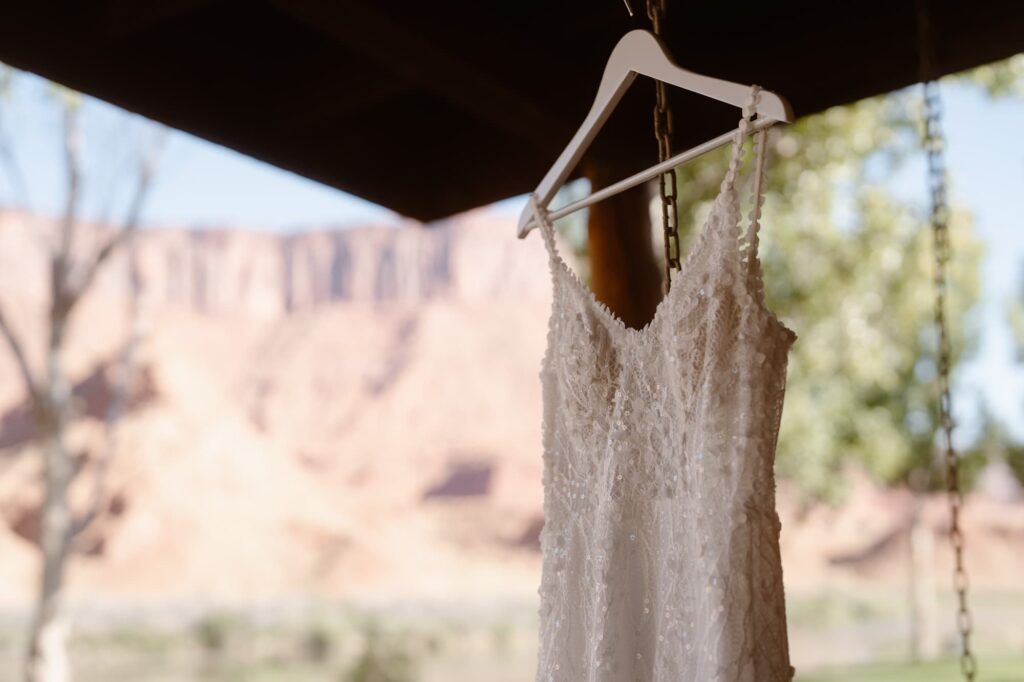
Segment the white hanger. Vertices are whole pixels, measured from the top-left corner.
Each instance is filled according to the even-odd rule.
[[[636,28],[622,37],[610,55],[593,105],[584,121],[568,145],[542,180],[535,193],[539,205],[545,209],[575,167],[626,91],[638,74],[742,108],[750,93],[750,86],[705,76],[683,69],[674,62],[663,43],[649,31]],[[734,130],[672,157],[646,170],[629,177],[549,214],[552,221],[663,174],[682,163],[730,142],[735,134]],[[748,132],[752,133],[780,122],[791,123],[794,116],[788,102],[777,94],[762,89],[756,110],[757,118]],[[527,205],[520,217],[516,233],[523,239],[534,226],[532,210]]]

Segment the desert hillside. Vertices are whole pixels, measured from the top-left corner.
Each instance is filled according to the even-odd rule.
[[[150,229],[143,232],[138,245],[143,289],[140,347],[128,414],[118,423],[103,515],[79,541],[69,580],[72,598],[92,601],[256,600],[315,594],[370,600],[535,597],[540,567],[537,538],[542,522],[539,379],[550,300],[547,260],[539,237],[516,240],[509,220],[481,211],[424,230],[410,225],[281,235],[233,230]],[[799,509],[784,482],[779,490],[787,590],[858,580],[904,581],[912,498],[858,481],[850,504],[842,509]],[[92,475],[109,439],[103,424],[118,355],[127,337],[127,263],[113,260],[77,314],[70,357],[83,416],[73,430],[80,469],[74,494],[80,507],[90,495]],[[36,509],[40,492],[21,386],[9,356],[1,353],[0,369],[0,601],[26,604],[36,577]],[[1010,495],[974,497],[967,512],[972,577],[977,585],[1006,586],[1024,574],[1024,506]],[[0,292],[20,330],[38,347],[45,270],[34,240],[38,219],[10,212],[0,215]],[[941,536],[945,522],[943,499],[929,499],[923,513],[937,540],[936,566],[944,577],[949,562]]]

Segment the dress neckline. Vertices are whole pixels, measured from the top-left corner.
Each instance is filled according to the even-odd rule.
[[[733,141],[727,171],[707,217],[689,250],[681,261],[679,274],[669,290],[658,303],[650,320],[640,329],[630,327],[602,301],[598,300],[594,292],[562,258],[555,243],[555,231],[546,211],[540,204],[535,193],[529,197],[534,216],[540,227],[555,272],[559,269],[567,275],[571,285],[594,312],[627,339],[644,340],[661,319],[663,310],[676,298],[683,295],[679,290],[685,290],[690,297],[704,293],[691,280],[695,259],[705,251],[712,232],[719,233],[729,230],[728,234],[714,234],[715,242],[731,243],[730,254],[719,254],[722,264],[733,271],[732,276],[743,281],[742,285],[758,312],[763,315],[792,343],[797,335],[782,323],[764,304],[760,283],[760,265],[757,254],[760,209],[764,189],[762,181],[766,140],[766,130],[757,132],[756,157],[754,165],[754,206],[748,228],[743,238],[738,234],[740,207],[735,185],[744,154],[744,142],[751,125],[760,90],[755,84],[745,105]],[[741,247],[746,244],[746,262]],[[729,219],[730,225],[717,224]]]
[[[544,211],[534,211],[545,234],[545,241],[549,240],[549,249],[552,260],[567,277],[571,284],[596,313],[603,318],[619,331],[634,337],[644,337],[660,321],[662,312],[673,298],[679,296],[678,292],[684,290],[694,291],[688,279],[697,255],[705,250],[710,231],[709,226],[719,210],[721,201],[727,192],[727,188],[720,191],[715,199],[711,210],[693,243],[682,259],[680,270],[674,284],[658,303],[650,320],[641,328],[630,327],[603,302],[598,299],[592,288],[585,284],[578,275],[563,259],[554,243],[554,228]]]
[[[667,307],[673,298],[682,296],[681,291],[686,290],[692,298],[702,290],[693,286],[688,279],[699,254],[707,249],[707,244],[713,231],[712,222],[722,209],[721,202],[727,192],[723,189],[715,199],[710,212],[691,247],[682,259],[680,272],[674,284],[658,303],[650,320],[641,328],[630,327],[603,302],[599,300],[594,292],[563,259],[554,242],[554,228],[544,211],[535,210],[535,216],[540,224],[552,263],[557,271],[562,271],[571,285],[594,312],[621,334],[625,334],[627,339],[645,340],[662,317],[662,310]],[[773,311],[767,307],[759,290],[750,279],[753,275],[750,270],[737,268],[734,276],[742,281],[749,298],[749,304],[761,315],[786,339],[787,347],[798,338],[796,333],[781,321]],[[738,263],[740,251],[737,247],[733,255],[738,256],[733,262]],[[757,259],[756,253],[750,253],[749,257]],[[531,201],[535,201],[535,197],[531,195]]]

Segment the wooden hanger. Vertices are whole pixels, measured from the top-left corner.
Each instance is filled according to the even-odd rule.
[[[638,29],[629,32],[619,41],[609,58],[594,103],[584,121],[570,142],[534,192],[539,206],[545,209],[582,157],[630,85],[638,74],[742,108],[750,94],[752,87],[694,73],[677,65],[662,42],[647,30]],[[552,221],[654,178],[691,159],[729,143],[735,134],[733,130],[677,155],[549,214]],[[756,109],[757,117],[748,132],[752,133],[780,122],[789,123],[794,119],[788,101],[774,93],[762,89]],[[521,214],[517,228],[518,238],[524,238],[535,225],[532,212],[528,205]]]

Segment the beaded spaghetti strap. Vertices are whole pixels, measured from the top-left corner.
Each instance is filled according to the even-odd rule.
[[[752,118],[759,100],[761,87],[754,85],[748,98],[742,109],[742,116],[733,138],[731,156],[727,172],[720,187],[720,196],[735,194],[735,181],[744,156],[743,151],[744,143],[751,125]]]
[[[764,198],[764,176],[768,130],[762,130],[756,135],[755,144],[756,149],[753,185],[753,202],[749,218],[749,225],[744,240],[744,256],[746,264],[746,274],[754,294],[758,301],[763,301],[763,280],[758,252],[759,242],[760,219]]]
[[[536,194],[531,193],[529,197],[529,203],[534,216],[535,221],[539,227],[552,265],[560,259],[555,242],[553,227],[548,217],[547,212],[539,203]]]
[[[763,302],[763,282],[758,255],[760,218],[764,197],[764,172],[766,159],[767,129],[756,132],[754,141],[755,157],[753,169],[752,207],[749,216],[749,223],[745,234],[740,235],[738,239],[740,249],[739,256],[744,274],[751,288],[751,292],[759,302]],[[719,197],[727,197],[735,205],[739,204],[735,189],[736,179],[743,161],[745,139],[752,123],[752,117],[760,97],[761,87],[753,85],[748,100],[743,108],[742,117],[733,140],[732,153],[727,173],[722,183]],[[724,221],[728,229],[734,229],[735,225],[728,221]],[[728,235],[732,240],[736,235]]]

